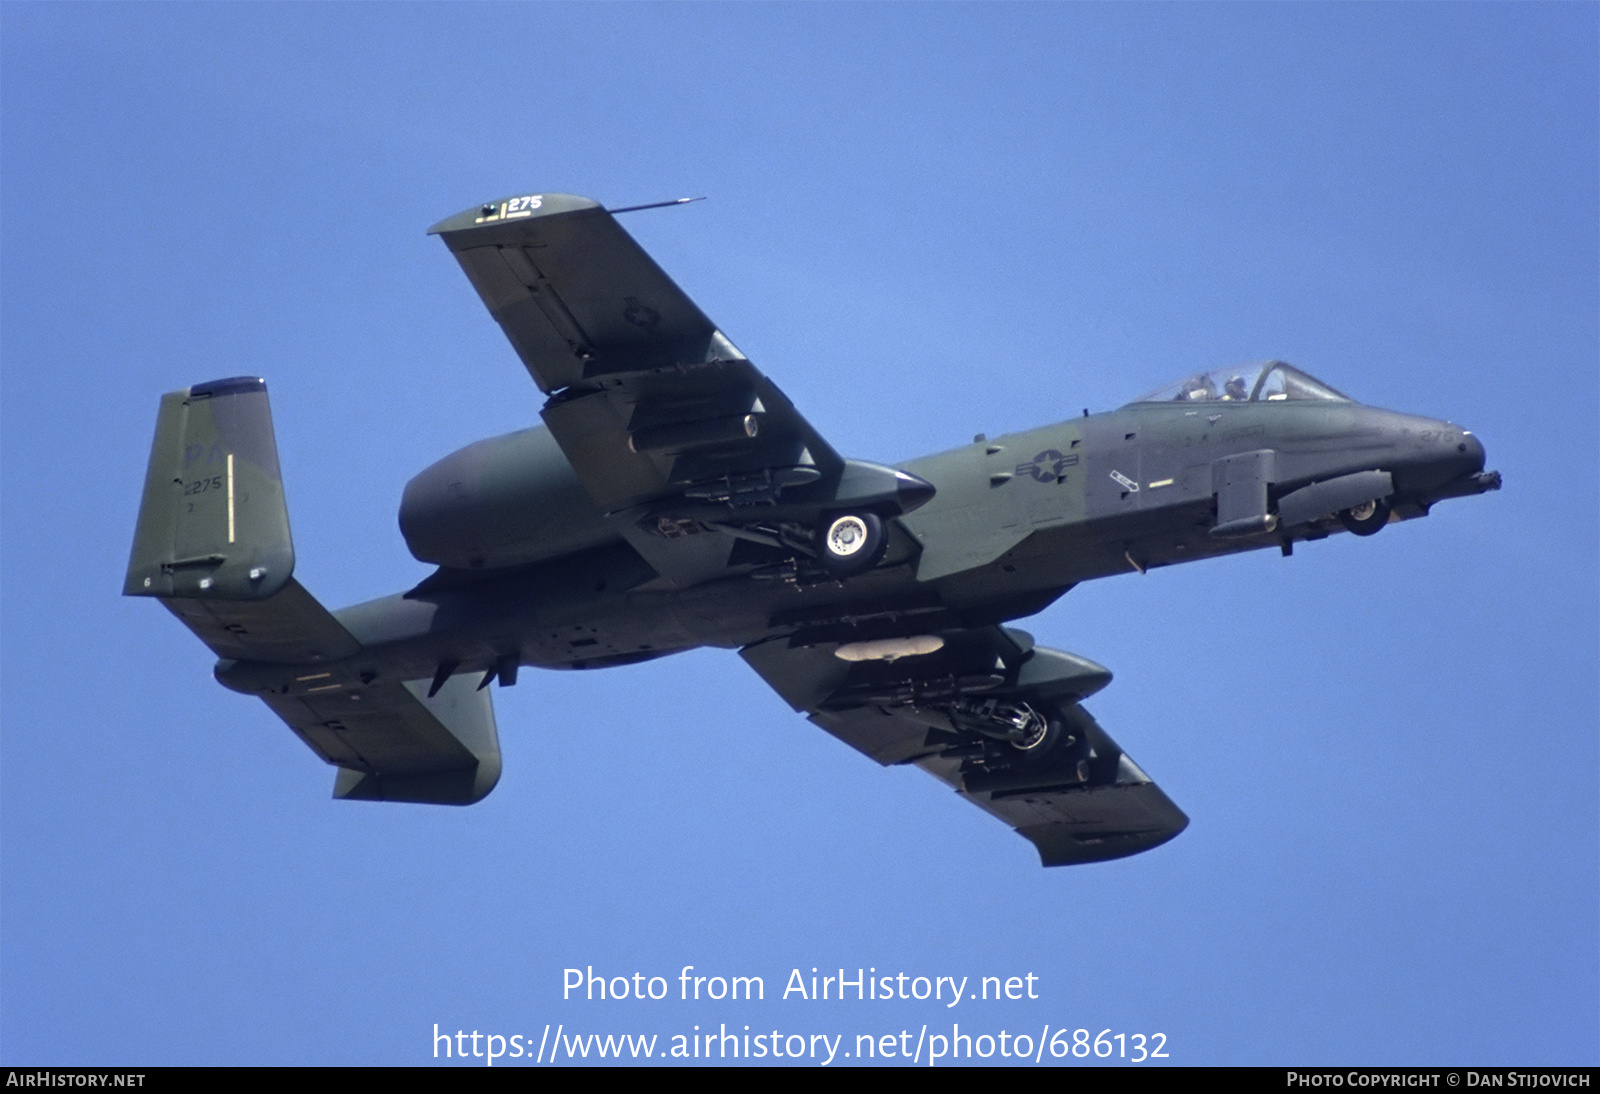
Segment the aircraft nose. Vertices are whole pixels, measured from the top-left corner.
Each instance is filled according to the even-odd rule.
[[[1469,431],[1448,422],[1421,418],[1413,418],[1401,422],[1393,469],[1397,489],[1420,496],[1432,496],[1457,484],[1473,478],[1484,471],[1486,453],[1481,441]]]
[[[1463,478],[1483,471],[1486,459],[1485,449],[1480,440],[1469,431],[1448,425],[1440,431],[1435,444],[1436,458],[1451,480]]]
[[[1486,454],[1484,445],[1474,434],[1450,423],[1420,420],[1422,428],[1413,433],[1417,446],[1413,460],[1401,460],[1395,468],[1396,491],[1409,494],[1425,505],[1444,498],[1479,494],[1500,488],[1501,480],[1498,472],[1485,472]]]

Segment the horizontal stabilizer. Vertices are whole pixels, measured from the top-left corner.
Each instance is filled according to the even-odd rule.
[[[433,697],[427,697],[428,681],[393,682],[320,693],[291,696],[267,695],[263,699],[323,759],[340,767],[332,795],[339,799],[463,805],[478,802],[496,786],[501,770],[501,756],[489,690],[477,690],[475,678],[463,675],[450,678]]]
[[[167,599],[163,602],[224,659],[216,667],[217,680],[231,689],[260,697],[323,761],[341,768],[334,787],[335,798],[468,805],[485,797],[499,780],[501,757],[489,690],[479,690],[475,675],[450,676],[431,696],[429,680],[404,681],[381,676],[357,656],[363,648],[331,614],[293,580],[274,597],[260,603]]]
[[[230,600],[163,597],[161,602],[218,656],[231,661],[262,662],[281,664],[312,664],[339,660],[356,654],[361,647],[338,620],[297,582],[291,578],[273,597],[263,600]]]
[[[335,798],[445,804],[472,804],[487,795],[499,779],[501,756],[489,690],[479,688],[476,675],[449,676],[430,694],[430,680],[401,680],[381,675],[358,657],[320,664],[222,660],[216,667],[217,680],[231,689],[261,698],[322,760],[341,769],[334,785]],[[315,611],[323,611],[298,585],[290,585]],[[266,604],[277,604],[288,591]]]
[[[163,602],[223,658],[215,670],[219,682],[235,690],[259,696],[323,761],[341,768],[334,787],[335,798],[463,805],[479,801],[496,785],[502,764],[489,690],[478,690],[476,676],[451,676],[430,696],[430,680],[405,681],[381,677],[357,658],[362,647],[334,617],[293,580],[271,600],[233,602],[168,599]]]

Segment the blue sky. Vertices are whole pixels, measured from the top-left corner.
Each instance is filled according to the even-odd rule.
[[[673,1035],[714,1028],[833,1035],[1021,1031],[1162,1034],[1174,1064],[1594,1064],[1600,1056],[1600,510],[1597,495],[1597,46],[1595,5],[964,5],[0,6],[0,682],[0,1060],[8,1064],[433,1063],[432,1027],[539,1038],[541,1031]],[[531,672],[495,696],[507,771],[491,798],[465,811],[330,802],[331,773],[262,706],[215,685],[207,651],[155,604],[118,597],[159,393],[207,379],[255,373],[270,383],[303,584],[332,606],[388,594],[422,578],[394,523],[405,480],[455,447],[534,422],[541,399],[429,224],[478,201],[529,191],[569,191],[616,206],[705,193],[706,203],[628,217],[627,228],[841,451],[888,462],[1118,404],[1186,373],[1269,356],[1289,359],[1364,402],[1458,421],[1481,436],[1506,488],[1383,532],[1090,583],[1021,627],[1116,671],[1089,708],[1193,820],[1172,844],[1125,862],[1044,872],[1029,846],[916,770],[881,770],[792,713],[731,653],[709,650],[595,676]],[[936,976],[1037,976],[1039,999],[958,1005],[781,999],[793,968]],[[562,1000],[564,968],[661,976],[675,987],[663,1002]],[[765,979],[760,1002],[677,1001],[682,966]]]

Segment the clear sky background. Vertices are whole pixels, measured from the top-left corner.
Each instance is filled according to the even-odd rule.
[[[1071,1030],[1164,1036],[1172,1063],[1594,1065],[1600,1058],[1600,599],[1596,5],[449,5],[5,5],[0,8],[0,361],[3,366],[3,625],[0,642],[0,1060],[8,1064],[431,1063],[433,1028],[513,1035],[705,1031],[858,1034]],[[731,652],[707,651],[593,675],[531,672],[495,696],[506,769],[492,797],[467,810],[331,802],[329,770],[263,706],[213,683],[210,654],[156,604],[118,596],[160,393],[245,373],[269,379],[303,584],[335,607],[406,588],[429,572],[406,552],[394,518],[406,479],[462,444],[534,423],[541,398],[429,224],[479,201],[532,191],[571,191],[617,206],[705,193],[706,203],[626,217],[625,225],[839,450],[889,462],[1119,404],[1187,373],[1265,357],[1287,358],[1364,402],[1453,420],[1479,433],[1506,487],[1384,531],[1087,584],[1021,627],[1117,672],[1089,708],[1193,820],[1176,841],[1128,861],[1043,871],[1029,845],[915,769],[881,769],[794,714]],[[1036,975],[1037,1000],[959,1004],[781,1000],[791,969],[966,977]],[[561,1000],[563,968],[669,978],[675,999],[644,1003]],[[764,977],[763,1002],[676,1002],[681,967]]]

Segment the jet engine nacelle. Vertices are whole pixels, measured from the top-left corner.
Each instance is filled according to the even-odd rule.
[[[460,569],[494,569],[543,561],[601,545],[618,537],[588,493],[547,428],[536,427],[473,443],[428,467],[406,485],[399,512],[400,529],[413,556],[422,561]]]

